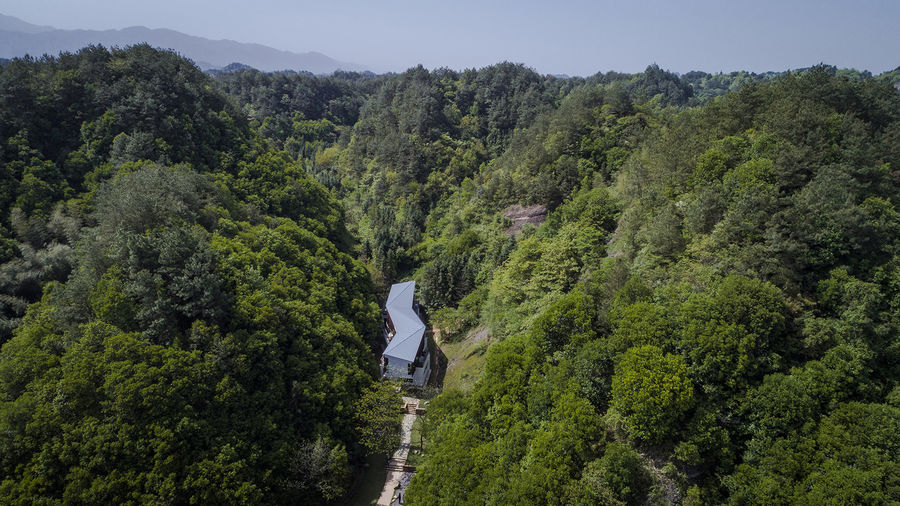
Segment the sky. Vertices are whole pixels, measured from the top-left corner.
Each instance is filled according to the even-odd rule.
[[[542,73],[588,76],[599,71],[638,72],[651,63],[675,72],[783,71],[823,63],[878,73],[900,67],[900,0],[743,0],[739,2],[724,0],[543,1],[467,0],[456,1],[408,0],[140,0],[0,0],[0,13],[17,17],[31,23],[67,29],[115,29],[138,25],[154,28],[168,28],[207,38],[253,42],[295,52],[318,51],[338,60],[360,64],[376,72],[401,71],[420,63],[428,68],[478,68],[502,61],[520,62]]]

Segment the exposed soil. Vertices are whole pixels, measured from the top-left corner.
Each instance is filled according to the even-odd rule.
[[[504,216],[512,221],[512,225],[506,230],[506,234],[512,236],[516,235],[521,232],[525,225],[530,223],[536,227],[545,221],[547,214],[547,210],[545,206],[541,205],[535,205],[524,207],[517,204],[509,207],[503,213]]]
[[[471,330],[468,334],[465,339],[466,340],[470,341],[472,345],[476,344],[480,342],[489,337],[490,333],[490,329],[486,326],[481,326]]]

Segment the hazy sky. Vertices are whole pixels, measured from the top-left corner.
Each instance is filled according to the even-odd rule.
[[[137,25],[173,29],[197,36],[259,43],[296,52],[319,51],[339,60],[361,64],[377,71],[400,71],[419,63],[431,68],[444,66],[457,69],[484,66],[504,60],[523,63],[543,73],[586,75],[609,70],[632,72],[642,70],[651,62],[680,73],[696,69],[711,72],[739,70],[761,71],[805,67],[821,62],[879,73],[900,66],[900,0],[744,0],[737,2],[727,0],[517,1],[468,0],[459,1],[399,0],[214,0],[0,0],[0,12],[32,23],[62,28],[111,29]]]

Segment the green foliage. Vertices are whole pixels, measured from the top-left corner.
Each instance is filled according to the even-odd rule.
[[[240,103],[245,113],[254,120],[262,123],[267,121],[275,125],[295,123],[294,131],[308,132],[309,122],[324,120],[337,125],[353,125],[358,118],[359,110],[367,95],[380,84],[383,79],[352,72],[337,72],[327,78],[318,78],[308,74],[288,72],[264,73],[251,69],[234,72],[222,72],[215,75],[214,80],[221,88]],[[265,135],[272,140],[286,140],[274,135]]]
[[[691,466],[707,466],[722,469],[730,469],[734,461],[734,450],[732,442],[732,437],[727,427],[722,424],[723,414],[713,406],[698,408],[683,429],[683,440],[674,448],[674,455],[680,461]]]
[[[781,358],[789,349],[782,339],[786,309],[781,293],[774,285],[741,276],[730,276],[719,282],[715,295],[711,297],[699,295],[692,297],[683,308],[684,327],[681,345],[690,361],[693,376],[708,395],[727,390],[741,389],[778,365]]]
[[[603,457],[589,464],[585,470],[585,474],[591,473],[593,479],[598,481],[610,491],[614,497],[626,504],[640,504],[648,489],[651,481],[649,475],[644,466],[639,454],[626,445],[614,442],[607,444]]]
[[[481,309],[487,297],[488,291],[486,286],[481,286],[462,298],[456,308],[445,308],[435,311],[431,316],[432,325],[440,329],[442,342],[453,342],[463,337],[467,331],[475,326],[480,320]]]
[[[432,308],[439,308],[457,305],[464,296],[473,290],[474,286],[475,270],[475,262],[470,261],[470,255],[449,253],[440,256],[425,266],[423,271],[422,294],[423,301]]]
[[[0,71],[0,81],[4,87],[1,122],[5,133],[24,131],[30,145],[63,170],[66,179],[73,188],[80,188],[86,171],[104,162],[113,154],[116,161],[147,159],[170,163],[187,162],[199,167],[211,168],[240,149],[240,141],[248,135],[239,126],[239,115],[223,95],[212,90],[209,79],[190,63],[173,53],[158,51],[147,45],[136,45],[125,49],[107,50],[98,46],[88,47],[75,54],[62,53],[58,58],[47,57],[40,60],[14,60]]]
[[[43,284],[54,281],[64,281],[76,263],[74,246],[80,234],[82,221],[59,204],[47,219],[39,214],[27,218],[21,209],[15,208],[11,214],[11,220],[17,241],[7,238],[7,247],[15,251],[8,251],[10,258],[0,266],[0,316],[0,343],[4,342],[12,335],[12,331],[19,325],[28,305],[40,299]]]
[[[578,221],[559,225],[559,220],[554,219],[542,226],[538,233],[522,239],[498,271],[493,274],[484,308],[484,312],[495,333],[502,336],[510,335],[528,328],[534,323],[534,318],[563,295],[572,291],[579,282],[601,269],[605,251],[604,239],[610,230],[597,226],[611,227],[613,208],[605,192],[587,192],[586,201],[594,197],[604,207],[592,213],[577,214]],[[578,200],[559,209],[563,216],[577,208],[579,203]],[[548,349],[560,346],[565,342],[559,342],[554,344],[548,344]],[[586,309],[590,302],[582,301],[581,306]],[[590,337],[583,335],[577,339],[585,340]],[[587,320],[582,319],[583,325],[587,325]]]
[[[609,403],[611,392],[611,383],[614,372],[615,354],[610,350],[606,340],[594,340],[583,346],[574,360],[574,377],[580,388],[582,396],[593,404],[599,413],[605,411]]]
[[[378,332],[378,312],[368,271],[350,256],[339,207],[331,194],[284,155],[250,143],[250,129],[236,121],[229,101],[190,63],[172,54],[137,46],[122,50],[91,48],[55,59],[17,60],[0,71],[2,132],[21,132],[1,139],[6,188],[20,192],[18,201],[3,200],[4,245],[12,241],[19,253],[0,266],[4,331],[0,367],[0,490],[8,502],[145,503],[269,503],[334,501],[345,494],[359,450],[354,408],[377,370],[369,346]],[[49,80],[73,87],[59,96]],[[58,121],[61,128],[39,128],[45,121]],[[311,135],[329,135],[309,124]]]
[[[854,403],[840,404],[809,436],[778,440],[752,463],[742,464],[725,481],[731,495],[730,502],[737,504],[821,504],[826,503],[885,504],[900,500],[900,486],[896,456],[900,443],[897,436],[900,425],[900,412],[895,408],[880,404]]]
[[[188,222],[200,222],[208,228],[212,225],[209,217],[204,215],[208,208],[220,202],[219,192],[207,179],[185,167],[171,168],[150,164],[130,164],[127,171],[118,175],[98,190],[93,207],[98,233],[111,242],[117,233],[141,234],[161,225],[173,225]]]
[[[624,416],[630,435],[638,439],[653,441],[660,441],[672,434],[686,411],[693,405],[693,387],[687,375],[687,367],[680,356],[665,354],[656,346],[646,345],[629,349],[619,363],[612,384],[612,396],[611,405]]]
[[[375,382],[358,400],[354,408],[355,429],[359,435],[359,442],[370,454],[383,455],[390,455],[396,450],[400,442],[400,429],[403,405],[402,400],[397,392],[395,384],[389,381]]]
[[[371,360],[359,332],[370,332],[374,309],[357,290],[365,286],[365,272],[319,237],[288,221],[273,229],[221,222],[222,228],[239,231],[234,237],[210,236],[201,228],[170,227],[136,235],[118,228],[126,256],[118,257],[117,247],[96,263],[113,265],[94,279],[87,263],[63,289],[55,291],[3,349],[3,369],[20,373],[3,376],[7,446],[4,474],[10,496],[80,497],[91,502],[102,497],[117,503],[131,497],[170,497],[175,501],[254,501],[295,496],[335,498],[345,491],[348,468],[346,446],[355,442],[352,404],[370,380]],[[12,366],[16,350],[64,339],[71,344],[49,348],[59,365],[22,377],[21,361]],[[16,443],[27,419],[44,419],[44,432],[62,443],[42,450],[39,441]],[[314,456],[331,472],[288,464],[290,444]],[[96,463],[95,445],[109,445],[99,436],[110,431],[114,440],[127,444]],[[79,286],[97,279],[82,309],[76,309]],[[27,488],[20,472],[48,479],[41,489]],[[70,317],[87,322],[79,333],[61,332]],[[306,444],[316,436],[332,438],[327,451]],[[59,463],[49,470],[28,470],[47,458]],[[158,480],[167,480],[166,489],[159,489]],[[72,454],[70,443],[84,449]],[[128,432],[111,429],[124,424]],[[52,418],[40,413],[51,408]]]
[[[462,72],[416,68],[397,75],[263,73],[245,70],[208,77],[177,55],[140,45],[124,49],[87,48],[75,54],[10,60],[0,70],[0,391],[0,494],[9,502],[327,503],[341,501],[363,452],[393,452],[400,407],[391,386],[374,382],[378,318],[374,289],[404,275],[418,280],[421,299],[446,340],[483,325],[492,337],[477,348],[486,365],[470,393],[444,392],[429,405],[429,447],[406,498],[410,503],[623,504],[657,503],[897,503],[896,434],[900,320],[900,219],[896,169],[900,164],[900,102],[891,78],[822,65],[785,74],[673,74],[652,65],[645,72],[560,79],[507,63]]]
[[[546,421],[539,429],[521,423],[495,434],[489,441],[482,440],[471,425],[471,418],[464,414],[455,415],[440,425],[437,433],[433,436],[434,446],[407,492],[406,499],[412,503],[455,503],[475,500],[496,503],[538,503],[563,504],[565,500],[565,485],[593,457],[593,448],[587,443],[598,438],[599,419],[591,407],[575,395],[563,394],[554,400]]]
[[[468,178],[474,177],[488,157],[502,151],[516,130],[526,128],[540,112],[554,108],[562,90],[571,84],[563,80],[543,77],[520,65],[503,63],[491,67],[459,73],[445,69],[430,72],[419,66],[384,81],[369,97],[360,110],[359,120],[350,131],[349,140],[339,144],[343,149],[329,170],[342,180],[340,192],[344,198],[350,224],[363,243],[364,253],[387,279],[412,269],[417,259],[413,249],[423,238],[429,214],[448,202],[444,200]],[[437,306],[453,305],[472,288],[477,269],[472,264],[484,260],[450,251],[451,258],[437,261],[430,266],[425,278],[435,281],[429,294]]]
[[[789,375],[779,373],[766,376],[763,381],[747,398],[745,408],[749,413],[753,438],[750,442],[751,450],[765,447],[774,438],[796,433],[805,429],[804,424],[811,423],[838,403],[850,399],[857,398],[869,388],[867,384],[869,354],[866,350],[844,345],[830,349],[822,359],[806,362],[802,368],[794,368]]]
[[[332,196],[319,184],[309,178],[301,166],[294,162],[283,152],[266,151],[253,158],[239,162],[235,176],[228,175],[223,182],[234,192],[234,196],[268,215],[288,218],[315,233],[329,238],[336,242],[344,239],[340,234],[343,229],[340,212],[337,208]]]
[[[536,319],[531,329],[531,339],[539,345],[545,354],[551,354],[564,348],[570,344],[575,347],[580,347],[597,336],[593,330],[595,319],[593,300],[581,291],[575,290],[555,302]]]
[[[620,354],[632,347],[644,345],[652,345],[666,349],[671,349],[673,329],[671,318],[666,313],[666,309],[659,304],[647,302],[636,302],[620,310],[613,321],[615,328],[613,335],[609,339],[610,347]]]
[[[689,84],[680,79],[677,75],[659,68],[655,63],[646,68],[644,72],[631,82],[628,87],[630,92],[637,102],[644,102],[659,96],[661,105],[685,105],[694,92]]]
[[[900,162],[895,144],[900,102],[893,88],[866,76],[820,66],[794,73],[673,76],[654,68],[639,76],[598,75],[513,137],[503,153],[480,168],[475,176],[436,201],[422,245],[424,264],[450,252],[455,236],[470,228],[484,240],[491,214],[513,203],[546,205],[550,210],[545,224],[521,233],[501,264],[480,258],[472,294],[488,288],[483,304],[469,306],[494,333],[483,376],[466,399],[454,398],[454,412],[438,423],[437,432],[460,446],[432,447],[410,489],[410,500],[425,502],[623,503],[659,500],[692,503],[885,503],[894,500],[892,473],[897,461],[887,450],[872,451],[865,466],[820,448],[818,431],[850,403],[895,401],[898,319],[896,180],[889,171]],[[601,412],[611,432],[625,438],[620,448],[596,439],[579,473],[550,474],[534,449],[547,440],[553,406],[570,392]],[[614,477],[600,465],[607,447],[614,470],[639,470],[629,445],[642,445],[660,462],[676,462],[680,472],[655,475],[659,483],[642,482],[638,496],[627,496],[641,479]],[[551,489],[564,482],[562,496],[542,497],[538,491]],[[527,463],[530,475],[522,478],[512,461]],[[471,475],[456,473],[452,463],[474,469]],[[462,304],[452,312],[455,321],[473,321],[459,312]],[[684,103],[706,105],[681,109],[663,107]],[[440,485],[443,475],[453,476],[453,484]]]
[[[37,301],[41,283],[64,280],[72,264],[70,248],[77,242],[81,219],[90,212],[94,198],[105,180],[116,174],[134,171],[134,161],[147,159],[170,164],[185,163],[200,171],[230,170],[234,159],[246,150],[250,133],[226,97],[210,89],[209,78],[188,62],[171,52],[157,51],[145,45],[109,50],[96,46],[88,47],[74,54],[64,53],[56,57],[15,59],[0,69],[0,173],[0,224],[13,227],[26,248],[18,247],[14,259],[6,257],[8,272],[18,279],[4,284],[2,342],[19,323],[25,303]],[[160,197],[165,191],[153,193],[154,185],[146,178],[135,183],[142,187],[130,197]],[[110,213],[129,212],[129,204]],[[59,204],[66,199],[72,200],[61,212]],[[75,221],[78,226],[62,224]]]

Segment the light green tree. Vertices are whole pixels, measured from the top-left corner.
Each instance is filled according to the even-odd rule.
[[[647,345],[630,349],[626,352],[612,381],[612,405],[625,419],[629,434],[638,439],[653,441],[661,441],[675,430],[678,422],[693,403],[693,386],[688,376],[686,364],[680,356],[663,353],[659,347]]]

